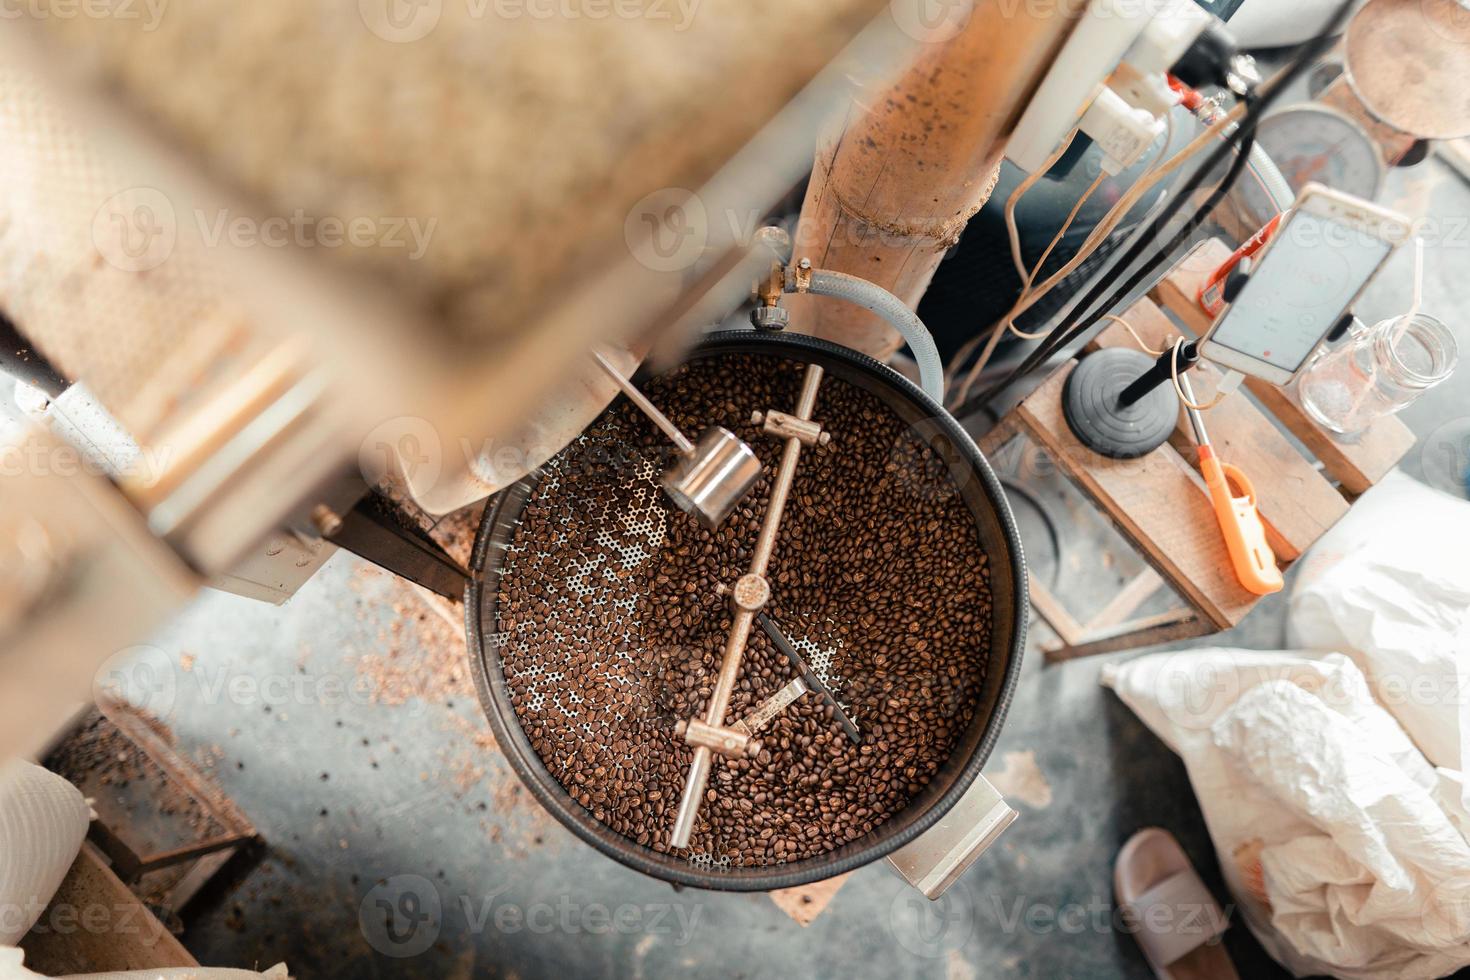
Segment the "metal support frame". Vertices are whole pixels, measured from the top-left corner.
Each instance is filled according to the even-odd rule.
[[[162,903],[177,916],[231,860],[260,841],[259,833],[249,819],[224,793],[211,785],[146,721],[125,706],[103,701],[98,704],[103,716],[142,751],[164,774],[205,811],[209,819],[225,829],[223,833],[174,848],[140,855],[112,829],[96,819],[89,828],[89,838],[107,856],[117,877],[131,887],[147,874],[188,862],[194,863],[165,896]]]
[[[327,540],[391,572],[446,598],[457,601],[462,599],[469,580],[469,572],[457,563],[433,540],[411,528],[409,521],[388,498],[372,493],[361,499],[326,536]]]

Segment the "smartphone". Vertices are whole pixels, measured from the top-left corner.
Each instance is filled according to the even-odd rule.
[[[1233,302],[1219,315],[1200,343],[1200,355],[1220,366],[1282,386],[1290,382],[1396,249],[1409,238],[1410,222],[1404,215],[1316,183],[1305,185],[1279,227],[1259,254],[1253,270]]]

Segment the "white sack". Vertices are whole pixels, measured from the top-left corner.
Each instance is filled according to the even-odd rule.
[[[1291,596],[1287,643],[1294,648],[1339,651],[1351,657],[1367,677],[1375,696],[1397,719],[1433,765],[1464,772],[1470,728],[1470,522],[1470,505],[1394,471],[1358,501],[1345,517],[1314,545],[1301,564]]]
[[[284,964],[279,964],[262,973],[245,970],[191,967],[81,975],[73,975],[62,980],[290,980]],[[47,980],[40,975],[22,966],[23,955],[21,950],[12,948],[0,948],[0,980]]]
[[[77,856],[89,825],[90,811],[80,792],[63,778],[30,763],[16,760],[0,764],[0,946],[12,945],[26,934],[49,902]]]
[[[1374,701],[1361,671],[1341,654],[1202,649],[1152,655],[1104,669],[1103,680],[1184,760],[1240,914],[1270,953],[1298,976],[1325,974],[1351,978],[1424,978],[1444,976],[1470,963],[1470,848],[1463,831],[1459,773],[1434,770],[1391,715]]]

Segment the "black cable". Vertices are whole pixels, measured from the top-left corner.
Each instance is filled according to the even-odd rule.
[[[1239,125],[1194,172],[1179,192],[1151,222],[1115,266],[1125,270],[1139,259],[1156,237],[1230,152],[1238,152],[1233,165],[1207,201],[1175,236],[1101,305],[1096,305],[1108,285],[1102,278],[1021,364],[961,406],[953,413],[959,416],[988,401],[1097,325],[1103,316],[1125,298],[1152,271],[1181,245],[1230,189],[1245,165],[1261,115],[1301,72],[1311,65],[1336,35],[1354,6],[1354,0],[1344,0],[1318,35],[1302,47],[1296,60],[1274,79],[1267,93],[1249,100]]]
[[[1253,131],[1248,133],[1231,167],[1208,198],[1169,241],[1129,276],[1125,284],[1098,306],[1098,300],[1108,286],[1107,280],[1099,279],[1068,316],[1051,331],[1031,354],[1002,379],[988,386],[955,411],[961,417],[977,403],[988,402],[1009,385],[1034,370],[1056,353],[1095,326],[1103,314],[1118,304],[1181,245],[1188,240],[1229,191],[1246,164],[1254,138]],[[1213,155],[1188,181],[1168,208],[1161,213],[1118,264],[1118,268],[1125,269],[1135,262],[1162,228],[1182,207],[1218,161]],[[1221,148],[1234,149],[1233,139]],[[1090,315],[1082,311],[1094,310],[1098,311]]]
[[[1137,268],[1134,273],[1099,306],[1095,307],[1096,312],[1093,317],[1071,328],[1071,333],[1054,343],[1050,334],[1046,341],[1053,344],[1051,352],[1062,349],[1098,324],[1104,314],[1118,306],[1146,279],[1153,275],[1160,266],[1193,236],[1194,232],[1207,221],[1208,217],[1230,191],[1246,164],[1255,142],[1255,135],[1251,131],[1241,143],[1237,155],[1226,174],[1205,201],[1166,244]],[[1013,380],[1009,378],[981,393],[975,399],[988,398]],[[1085,302],[1078,304],[1078,309],[1086,308],[1100,289],[1095,289]],[[1049,358],[1051,353],[1041,355],[1040,361]]]
[[[1048,587],[1054,589],[1058,586],[1063,559],[1061,534],[1058,524],[1036,494],[1012,480],[1003,477],[999,480],[1007,493],[1025,501],[1036,511],[1050,540],[1056,559],[1048,579]],[[1028,544],[1028,565],[1035,568]]]

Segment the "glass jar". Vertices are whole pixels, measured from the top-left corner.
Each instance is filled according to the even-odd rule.
[[[1379,418],[1396,413],[1451,374],[1457,362],[1457,346],[1452,334],[1441,321],[1424,313],[1387,319],[1370,328],[1358,323],[1342,345],[1320,353],[1297,381],[1297,399],[1309,415],[1323,426],[1342,435],[1357,435]]]

